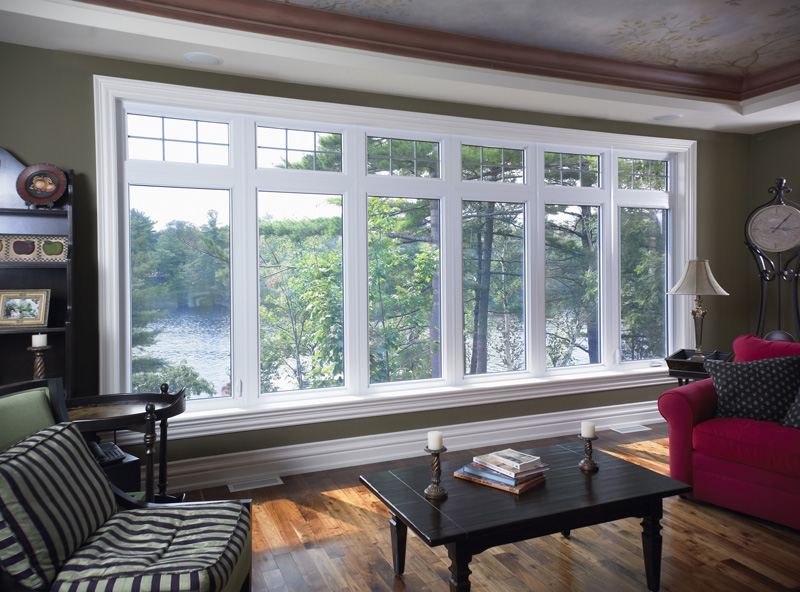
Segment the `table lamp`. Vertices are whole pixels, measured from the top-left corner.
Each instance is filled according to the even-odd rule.
[[[666,293],[672,295],[695,295],[695,308],[691,312],[694,322],[696,347],[694,355],[690,358],[692,362],[702,362],[706,359],[701,350],[703,321],[707,311],[702,308],[702,295],[729,295],[719,284],[712,275],[708,260],[688,260],[683,273],[677,283]]]

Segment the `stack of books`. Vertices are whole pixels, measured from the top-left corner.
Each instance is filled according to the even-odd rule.
[[[545,473],[550,467],[539,457],[509,449],[499,451],[474,457],[472,462],[455,471],[454,477],[471,481],[517,494],[524,492],[544,482]]]

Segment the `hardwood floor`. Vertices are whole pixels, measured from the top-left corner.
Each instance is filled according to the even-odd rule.
[[[447,592],[449,561],[444,547],[430,548],[410,532],[405,575],[394,577],[388,513],[383,505],[357,481],[360,474],[429,462],[421,455],[410,459],[287,477],[282,485],[241,492],[235,495],[253,500],[253,592],[336,592]],[[664,503],[661,591],[667,592],[724,591],[729,592],[800,591],[800,532],[691,500],[670,497]],[[491,549],[475,557],[470,565],[472,590],[476,592],[621,592],[646,590],[639,519],[628,519],[573,531],[570,539],[554,535]],[[596,447],[659,472],[668,474],[667,424],[658,424],[650,431],[625,434],[609,431],[599,432]],[[189,493],[189,499],[216,499],[233,497],[225,487]],[[553,438],[545,440],[507,443],[515,448],[571,442],[574,438]],[[443,460],[460,459],[499,448],[493,447],[445,453]]]

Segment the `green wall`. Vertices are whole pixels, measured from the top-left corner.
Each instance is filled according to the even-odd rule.
[[[97,344],[96,191],[93,97],[93,74],[283,97],[595,131],[686,139],[698,141],[698,257],[710,259],[715,276],[731,297],[709,297],[705,303],[708,310],[703,346],[726,350],[734,337],[751,329],[747,275],[741,272],[752,265],[741,238],[741,228],[752,204],[751,144],[750,136],[600,120],[366,93],[178,69],[0,43],[0,80],[4,81],[0,102],[0,144],[26,165],[45,162],[76,171],[75,204],[75,266],[77,293],[74,315],[79,341],[77,384],[79,395],[97,394]],[[218,436],[177,441],[170,446],[171,457],[183,458],[394,431],[583,408],[653,400],[665,389],[650,387],[505,403],[248,432],[234,437]],[[762,176],[772,179],[773,173],[765,170]],[[769,134],[764,134],[764,142],[770,144]],[[794,137],[800,136],[800,129],[794,128]]]

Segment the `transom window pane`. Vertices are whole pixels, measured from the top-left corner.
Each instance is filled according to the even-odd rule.
[[[545,166],[545,184],[550,185],[589,187],[600,187],[600,155],[592,155],[550,152],[544,152]]]
[[[667,355],[666,310],[667,272],[667,210],[642,208],[620,208],[620,237],[621,264],[620,277],[622,361],[661,359]]]
[[[368,174],[431,178],[440,178],[439,142],[421,141],[368,136],[367,141],[367,168]]]
[[[230,197],[227,190],[142,186],[131,185],[129,189],[131,304],[132,392],[159,392],[161,383],[167,382],[173,391],[186,387],[188,398],[230,397],[231,313],[229,217]]]
[[[127,114],[127,146],[129,159],[219,165],[229,165],[229,156],[228,124],[224,123],[131,114]]]
[[[581,206],[547,205],[545,218],[546,304],[546,347],[548,367],[561,367],[600,363],[599,220],[600,208],[595,206]]]
[[[668,191],[668,162],[664,161],[629,158],[618,158],[618,183],[620,189]]]
[[[259,240],[260,388],[262,393],[342,386],[344,382],[344,343],[342,230],[342,195],[258,192]]]
[[[463,310],[465,365],[465,374],[479,374],[521,370],[525,370],[524,315],[524,205],[515,203],[465,201],[462,206]]]
[[[369,196],[368,202],[369,314],[370,382],[376,383],[441,377],[441,326],[439,228],[439,200]]]
[[[342,172],[342,134],[338,133],[265,127],[258,126],[257,131],[257,167],[262,168],[279,168],[338,172]]]
[[[462,145],[462,180],[471,181],[501,182],[512,183],[524,183],[524,150],[520,149],[500,148],[469,145]]]

